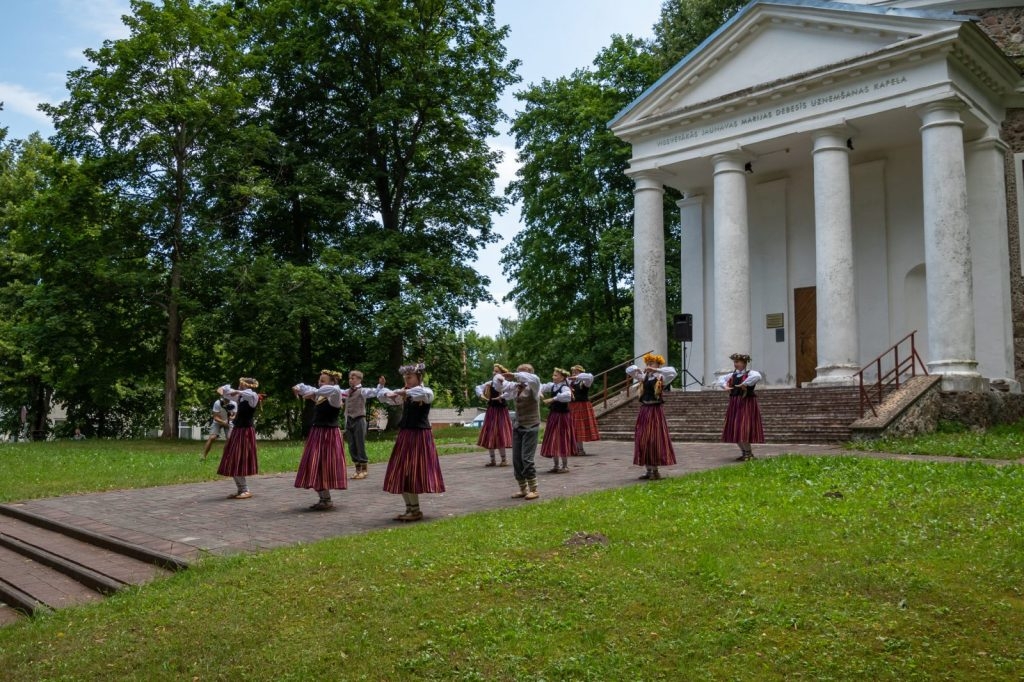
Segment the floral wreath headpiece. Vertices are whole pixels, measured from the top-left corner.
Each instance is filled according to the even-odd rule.
[[[340,381],[343,377],[342,373],[336,370],[322,369],[320,373],[322,375],[326,375],[330,377],[336,381]]]
[[[564,377],[568,377],[570,376],[570,372],[562,368],[558,367],[553,367],[553,371],[558,373],[562,375]]]
[[[400,375],[404,376],[410,374],[422,375],[425,370],[425,364],[421,362],[417,363],[413,363],[401,366],[398,371]]]
[[[665,365],[665,359],[662,355],[653,353],[647,353],[642,358],[646,366],[647,365],[656,364],[661,365]]]
[[[740,361],[749,364],[751,357],[747,354],[735,353],[730,356],[730,360],[735,361],[733,362]]]
[[[585,372],[585,368],[581,365],[577,364],[570,368],[571,372],[573,370],[577,370],[581,373]]]
[[[259,387],[259,382],[255,378],[247,377],[240,377],[239,384],[240,388],[245,389],[255,389]]]

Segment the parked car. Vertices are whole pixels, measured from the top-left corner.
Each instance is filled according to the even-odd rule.
[[[485,416],[485,413],[481,412],[472,420],[463,424],[464,427],[473,428],[482,428]]]
[[[464,427],[475,428],[482,428],[486,412],[481,412],[472,420],[463,424]],[[516,427],[517,421],[516,412],[513,410],[509,412],[509,415],[514,429],[515,425]]]

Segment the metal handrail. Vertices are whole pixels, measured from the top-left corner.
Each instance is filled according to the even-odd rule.
[[[917,366],[920,365],[921,374],[927,377],[928,373],[917,351],[915,340],[916,330],[914,330],[876,358],[867,364],[855,375],[860,395],[860,418],[865,416],[865,406],[870,408],[872,415],[877,417],[876,404],[872,399],[870,391],[877,393],[877,405],[881,405],[885,388],[893,384],[897,390],[900,386],[901,377],[909,371],[911,377],[917,376]],[[882,363],[891,353],[893,357],[893,368],[882,374]],[[864,374],[873,367],[877,378],[874,383],[865,384]],[[909,339],[910,350],[908,355],[900,358],[900,346]]]
[[[598,377],[603,377],[602,383],[603,387],[600,393],[591,397],[591,403],[601,402],[602,408],[607,408],[607,404],[610,397],[616,395],[624,389],[628,397],[631,386],[631,382],[628,377],[609,386],[608,379],[610,372],[627,367],[636,361],[649,353],[653,353],[653,349],[634,357],[626,361],[622,362],[595,375],[595,384]]]

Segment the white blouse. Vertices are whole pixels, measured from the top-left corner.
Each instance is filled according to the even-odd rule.
[[[345,395],[340,386],[328,384],[316,387],[301,383],[292,388],[298,391],[301,398],[313,397],[318,398],[325,397],[332,407],[341,408]]]

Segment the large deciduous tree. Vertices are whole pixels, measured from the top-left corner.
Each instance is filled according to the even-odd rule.
[[[625,174],[631,149],[607,130],[607,122],[658,76],[658,66],[644,41],[616,35],[595,61],[593,69],[579,69],[570,76],[534,84],[516,96],[526,106],[515,118],[512,130],[523,166],[508,191],[522,206],[523,232],[503,250],[503,261],[516,282],[508,297],[515,302],[521,319],[514,336],[515,349],[542,367],[580,363],[596,369],[607,367],[629,357],[631,348],[631,312],[633,183]],[[665,222],[671,239],[672,219]]]
[[[205,252],[212,228],[209,213],[213,200],[211,189],[222,174],[237,172],[236,144],[248,103],[241,40],[233,9],[204,0],[164,0],[160,3],[132,0],[132,14],[124,18],[131,35],[85,53],[93,65],[68,74],[69,100],[48,108],[57,129],[55,140],[62,150],[82,159],[87,170],[103,180],[120,204],[133,206],[138,239],[147,245],[149,262],[161,273],[162,287],[151,303],[160,307],[164,321],[163,339],[164,391],[162,424],[164,437],[177,438],[178,390],[183,322],[196,307],[196,289],[204,285]]]

